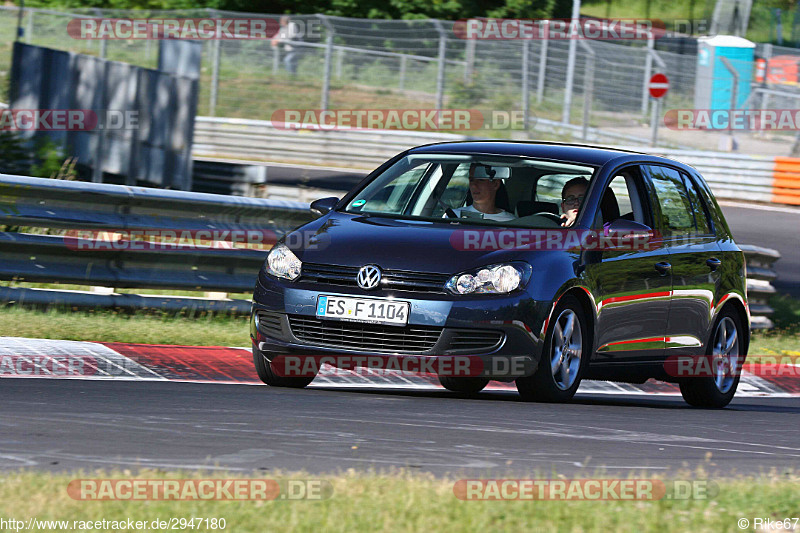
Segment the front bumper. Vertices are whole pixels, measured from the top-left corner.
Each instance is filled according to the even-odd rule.
[[[511,295],[478,295],[466,298],[440,293],[426,293],[402,291],[363,291],[356,288],[280,281],[270,278],[261,273],[254,292],[250,329],[254,347],[270,362],[278,355],[341,356],[343,360],[351,361],[353,355],[372,355],[428,358],[465,357],[480,361],[480,374],[469,374],[509,381],[535,372],[543,346],[543,324],[552,307],[552,302],[533,301],[524,290]],[[403,300],[411,303],[407,327],[387,326],[385,335],[381,335],[381,326],[362,327],[362,323],[317,320],[315,313],[319,294]],[[399,332],[411,328],[424,329],[431,341],[425,347],[401,345],[394,346],[380,339],[400,337]],[[315,338],[299,330],[298,323],[311,324],[311,331],[321,331],[326,325],[333,327],[338,334]],[[476,334],[485,339],[498,338],[497,342],[465,343],[464,338],[474,339]],[[343,329],[351,333],[349,342],[330,341],[341,338]],[[360,333],[365,340],[363,344],[353,343],[352,337]],[[257,328],[256,315],[262,320]]]

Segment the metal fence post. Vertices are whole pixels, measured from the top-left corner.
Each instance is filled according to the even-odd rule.
[[[576,42],[577,36],[573,35],[574,30],[576,30],[576,25],[580,23],[580,0],[573,0],[572,15],[570,21],[570,32],[567,67],[564,100],[562,112],[562,122],[566,124],[570,124],[570,119],[574,78],[574,72],[576,56]]]
[[[215,116],[217,101],[219,82],[219,74],[221,59],[221,39],[217,38],[212,42],[212,75],[210,91],[209,112],[209,116]]]
[[[337,52],[336,65],[336,73],[335,75],[337,79],[340,79],[342,76],[344,56],[344,49],[340,48],[335,52]]]
[[[646,114],[649,101],[649,81],[652,75],[652,66],[653,60],[652,53],[654,50],[654,38],[652,32],[648,32],[647,51],[644,72],[642,86],[641,109],[642,115]]]
[[[737,106],[739,77],[739,73],[728,58],[719,57],[723,64],[730,73],[733,79],[731,93],[731,100],[730,105],[731,117]],[[735,141],[733,131],[733,129],[730,129],[730,150],[735,150]]]
[[[438,63],[436,94],[436,109],[443,109],[444,105],[445,75],[446,47],[446,34],[439,20],[433,20],[435,26],[439,34]]]
[[[472,82],[474,69],[476,46],[476,39],[467,39],[465,49],[465,60],[464,79],[464,83],[468,84]]]
[[[210,89],[209,112],[209,116],[215,116],[217,102],[219,82],[219,74],[221,59],[221,41],[219,31],[219,29],[212,44],[212,76]],[[213,17],[218,17],[218,14],[213,10],[209,10]]]
[[[764,76],[764,81],[763,86],[766,87],[768,82],[769,70],[769,62],[772,57],[773,53],[773,46],[770,42],[764,45],[762,53],[766,62]],[[761,109],[768,109],[770,104],[769,103],[770,95],[768,91],[764,91],[762,94],[762,102]]]
[[[329,106],[329,98],[331,75],[334,29],[325,15],[317,15],[325,26],[326,28],[326,45],[324,57],[324,63],[323,84],[321,98],[321,110],[327,110]]]
[[[543,99],[545,87],[545,81],[547,61],[549,42],[549,21],[546,19],[543,23],[544,29],[543,27],[544,36],[541,45],[539,61],[539,67],[537,83],[537,103],[541,103]]]
[[[529,120],[529,71],[530,40],[524,40],[522,46],[522,88],[521,86],[522,98],[523,126],[526,131],[528,130]]]
[[[25,38],[27,43],[32,44],[33,42],[33,30],[34,24],[33,26],[34,11],[28,8],[28,16],[26,26],[25,34]]]
[[[402,55],[400,59],[399,85],[399,90],[404,90],[407,62],[407,55]]]
[[[280,68],[280,47],[276,46],[272,48],[273,52],[272,71],[273,75],[278,75]]]
[[[108,40],[102,38],[100,41],[99,58],[105,59],[107,55],[107,46]],[[94,8],[93,11],[98,19],[104,17],[103,11],[98,8]]]
[[[96,183],[103,183],[103,166],[102,168],[104,149],[104,143],[107,130],[100,129],[98,128],[95,132],[97,140],[94,156],[94,163],[92,171],[92,181]],[[101,57],[100,61],[103,74],[100,80],[98,80],[100,87],[99,95],[100,109],[106,109],[108,97],[106,91],[110,62]]]
[[[584,79],[582,129],[582,139],[587,142],[588,136],[592,102],[593,100],[594,78],[596,55],[595,51],[585,41],[581,40],[580,43],[587,53],[587,57],[585,66]]]

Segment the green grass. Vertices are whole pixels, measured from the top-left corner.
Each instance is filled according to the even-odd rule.
[[[45,312],[18,308],[6,307],[0,309],[0,336],[108,342],[213,346],[250,346],[248,317],[215,316],[209,315],[187,316],[140,312],[133,314],[126,314],[109,311],[76,311],[52,309]]]
[[[172,290],[164,289],[149,289],[137,288],[133,289],[115,288],[113,292],[121,294],[131,294],[188,297],[205,297],[205,291]],[[91,291],[93,287],[88,285],[84,285],[53,283],[42,283],[22,282],[14,281],[2,285],[14,288],[23,288],[46,289],[69,291]],[[252,293],[247,293],[228,293],[228,298],[235,299],[251,299]]]
[[[740,531],[736,522],[742,518],[766,517],[775,520],[798,515],[798,476],[791,474],[713,480],[720,490],[708,499],[641,501],[464,501],[455,498],[453,487],[457,478],[443,479],[424,474],[401,471],[386,473],[358,473],[348,471],[338,475],[312,476],[302,473],[288,475],[271,472],[258,475],[258,479],[329,481],[333,490],[330,498],[312,501],[84,501],[71,499],[65,490],[70,480],[83,478],[106,479],[222,478],[243,477],[216,472],[210,475],[177,472],[145,471],[135,474],[120,471],[64,474],[29,472],[8,472],[0,478],[0,516],[24,521],[33,516],[40,520],[144,520],[199,517],[226,519],[226,531],[243,532],[282,531],[337,532],[380,531],[568,531],[597,532],[622,531],[653,532],[674,531],[711,532]],[[677,479],[703,479],[703,474],[694,473]],[[654,477],[642,474],[638,479]]]

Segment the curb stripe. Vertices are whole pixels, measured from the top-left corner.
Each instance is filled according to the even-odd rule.
[[[0,337],[0,377],[65,379],[173,381],[178,382],[252,385],[262,385],[254,369],[251,350],[243,348],[129,344]],[[329,371],[324,368],[310,386],[317,388],[375,388],[415,390],[442,390],[436,375],[405,374],[395,371],[369,371],[349,372],[341,370]],[[742,375],[737,396],[779,397],[800,396],[800,369],[791,375],[777,376],[771,365],[750,364]],[[641,385],[598,381],[584,381],[579,389],[578,393],[603,394],[625,394],[680,395],[679,387],[674,384],[651,380]],[[61,360],[80,360],[82,372],[67,376],[35,363],[49,358]],[[516,393],[516,384],[491,381],[486,390]]]

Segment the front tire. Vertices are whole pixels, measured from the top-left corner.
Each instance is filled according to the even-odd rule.
[[[310,384],[316,376],[292,377],[281,376],[276,373],[271,363],[267,361],[262,352],[253,345],[253,357],[256,370],[258,376],[262,382],[270,386],[276,387],[303,388]]]
[[[472,394],[476,394],[485,388],[489,381],[489,378],[469,377],[456,377],[438,376],[439,381],[444,388],[453,392]]]
[[[516,380],[517,389],[524,400],[557,403],[567,402],[573,397],[579,387],[584,369],[589,359],[593,342],[591,338],[587,320],[580,301],[574,296],[567,295],[561,298],[552,315],[553,319],[546,333],[546,340],[538,368],[534,374]]]
[[[715,376],[688,378],[680,382],[680,391],[685,401],[691,406],[709,408],[722,408],[728,405],[734,396],[740,379],[740,369],[744,358],[743,349],[745,343],[741,321],[737,313],[732,308],[727,307],[718,318],[712,331],[712,335],[707,345],[706,355],[710,358],[710,366],[715,372]]]

